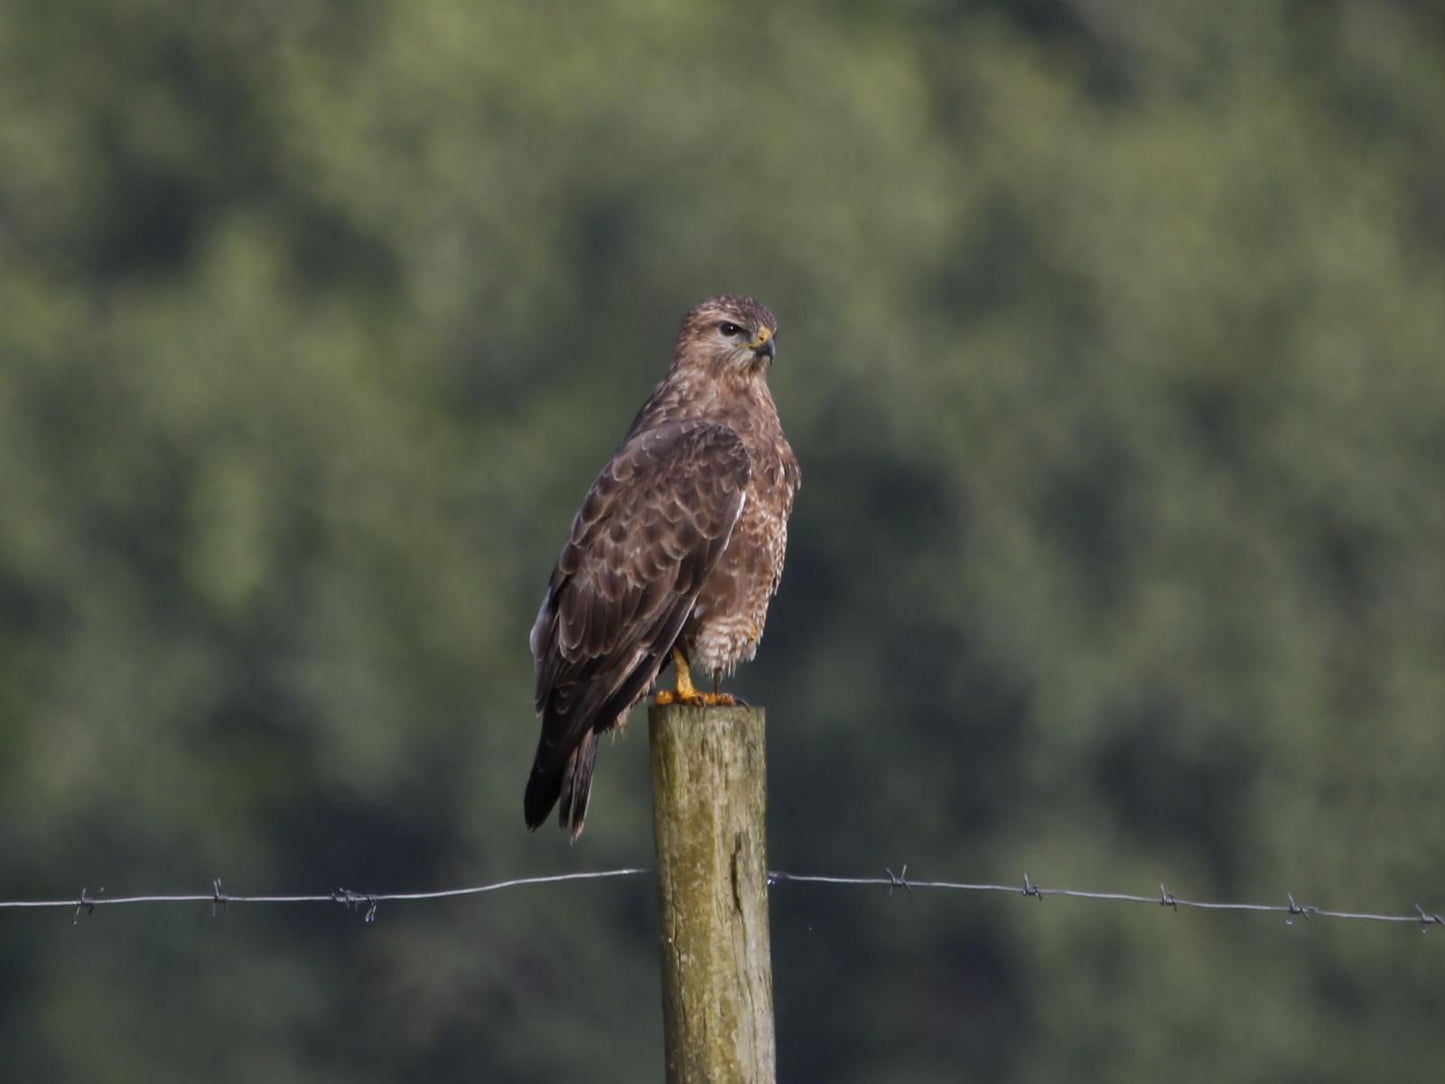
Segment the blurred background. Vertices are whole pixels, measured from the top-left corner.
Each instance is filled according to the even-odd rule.
[[[10,0],[0,33],[0,898],[190,891],[416,890],[652,861],[645,724],[603,750],[586,834],[524,830],[520,799],[536,737],[527,631],[573,510],[667,362],[678,317],[703,295],[751,292],[781,317],[774,395],[805,470],[786,573],[759,657],[730,687],[769,711],[770,864],[794,872],[982,880],[1152,893],[1404,912],[1445,906],[1445,485],[1445,4],[1420,0],[931,0],[846,4],[256,0],[222,7],[143,0]],[[373,925],[337,908],[145,907],[0,914],[0,1041],[7,1080],[110,1081],[659,1080],[662,1064],[654,884],[644,878],[532,888],[442,903],[382,906]],[[777,885],[771,910],[781,1080],[846,1082],[1430,1079],[1445,1057],[1445,935],[1413,928],[970,895]]]

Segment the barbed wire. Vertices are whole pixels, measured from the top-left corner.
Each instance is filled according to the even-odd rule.
[[[1282,914],[1291,925],[1295,918],[1318,918],[1418,925],[1423,931],[1434,925],[1445,925],[1445,919],[1415,903],[1413,913],[1382,913],[1329,909],[1300,903],[1287,891],[1284,903],[1228,902],[1190,899],[1171,893],[1161,881],[1157,895],[1047,887],[1033,882],[1026,871],[1021,885],[909,879],[906,864],[897,872],[885,867],[884,876],[856,877],[768,871],[768,885],[793,884],[886,888],[890,896],[898,889],[1001,893],[1040,900],[1055,897],[1115,903],[1145,904],[1171,909]],[[645,866],[522,877],[472,886],[427,891],[359,892],[344,888],[322,894],[254,895],[225,892],[220,878],[213,880],[210,893],[104,896],[104,887],[93,895],[83,887],[78,898],[18,900],[0,900],[0,909],[74,909],[74,922],[104,906],[180,903],[211,904],[213,918],[220,908],[233,904],[294,905],[328,903],[363,911],[365,923],[374,922],[380,903],[427,901],[482,895],[508,889],[570,882],[653,875],[655,871]]]
[[[1300,903],[1287,891],[1285,903],[1226,902],[1189,899],[1170,892],[1162,881],[1157,895],[1047,887],[1034,883],[1025,871],[1021,885],[909,880],[905,864],[897,874],[886,868],[884,877],[843,877],[769,872],[770,885],[783,881],[837,885],[869,885],[886,887],[891,895],[895,889],[939,889],[960,891],[1004,893],[1040,899],[1051,896],[1116,903],[1148,904],[1177,911],[1182,908],[1199,910],[1282,914],[1290,924],[1295,917],[1419,924],[1422,928],[1445,924],[1445,919],[1415,903],[1413,913],[1378,913],[1329,909]]]

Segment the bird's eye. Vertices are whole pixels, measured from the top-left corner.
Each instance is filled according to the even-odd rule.
[[[721,334],[726,337],[733,337],[739,335],[742,329],[737,324],[727,321],[723,321],[718,325],[718,329]]]

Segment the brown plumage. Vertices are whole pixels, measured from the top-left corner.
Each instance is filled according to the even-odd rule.
[[[730,295],[711,298],[691,309],[682,321],[670,370],[639,412],[624,440],[597,478],[575,516],[529,638],[535,662],[535,705],[543,724],[524,803],[526,823],[536,829],[560,800],[560,824],[575,838],[583,828],[600,733],[625,724],[628,710],[645,695],[670,657],[677,667],[677,688],[658,694],[661,702],[730,703],[715,690],[723,675],[753,657],[783,568],[787,522],[802,472],[784,436],[765,378],[775,355],[776,320],[768,309],[753,299]],[[714,693],[700,695],[691,685],[689,662],[713,678]]]

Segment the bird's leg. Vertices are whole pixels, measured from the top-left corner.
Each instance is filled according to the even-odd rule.
[[[721,669],[714,669],[713,673],[714,681],[714,689],[712,693],[699,694],[702,703],[709,706],[736,706],[738,702],[733,696],[719,691],[721,679]]]
[[[713,673],[714,681],[714,690],[712,694],[705,695],[704,699],[708,704],[722,706],[730,706],[747,707],[751,706],[743,698],[720,692],[721,677],[722,673],[721,669],[715,669]]]
[[[709,693],[699,693],[692,683],[689,659],[680,646],[674,646],[672,655],[675,672],[675,690],[660,690],[655,697],[654,703],[660,706],[675,704],[684,704],[692,706],[733,706],[737,702],[730,695],[717,692]],[[715,679],[720,676],[715,674]]]
[[[691,679],[690,659],[681,647],[675,647],[673,653],[675,677],[675,695],[678,700],[685,703],[696,704],[701,702],[701,695],[695,688]]]
[[[703,700],[692,685],[689,660],[679,645],[672,648],[672,657],[675,673],[675,690],[660,690],[655,697],[655,704],[660,706],[678,703],[694,705],[700,705]]]

